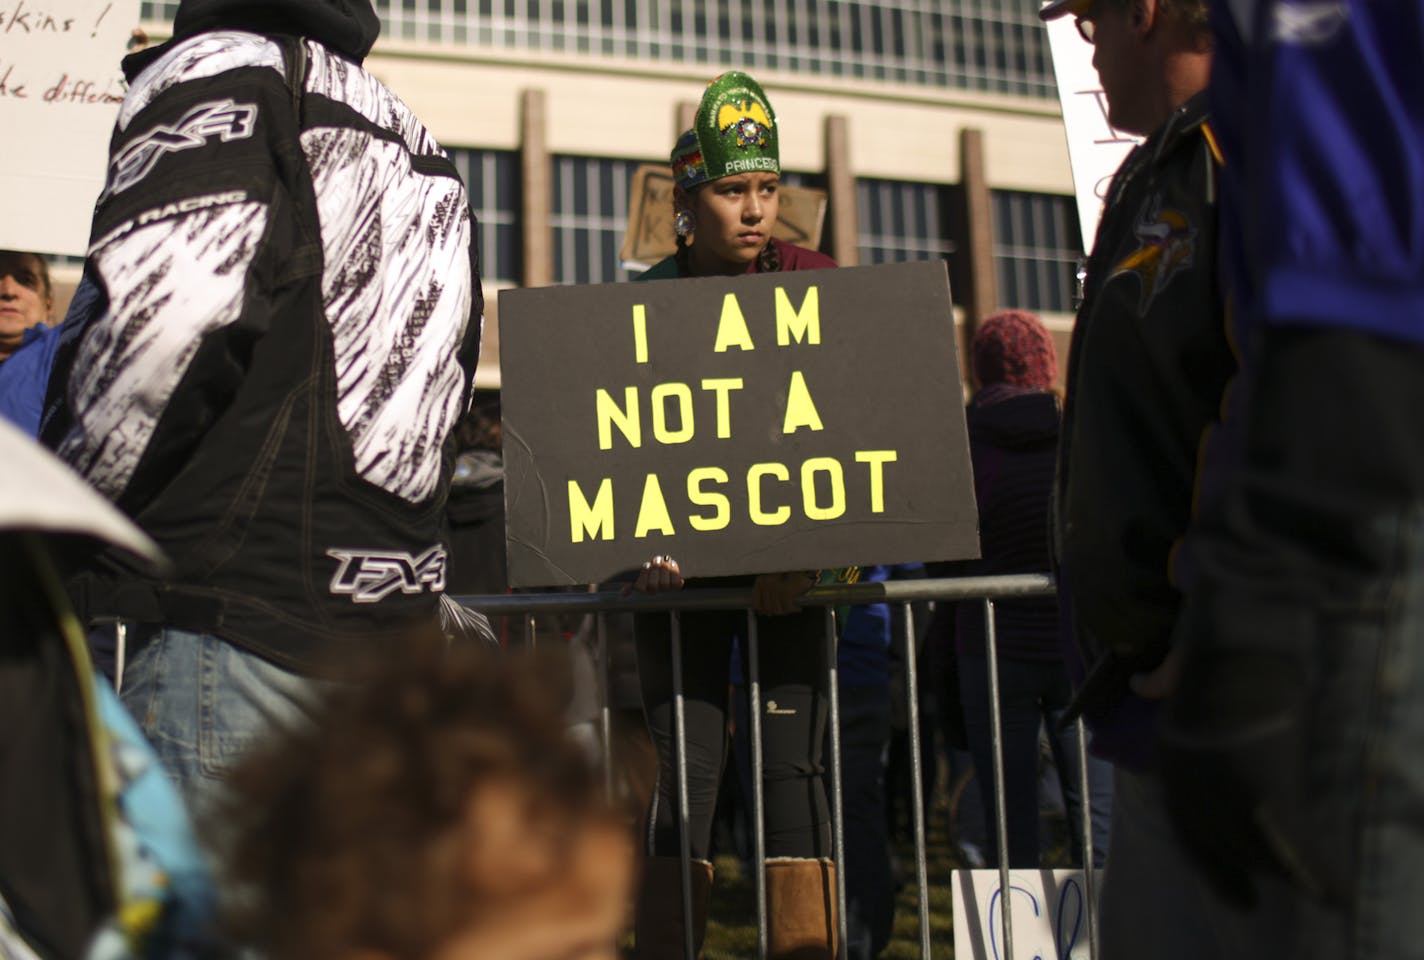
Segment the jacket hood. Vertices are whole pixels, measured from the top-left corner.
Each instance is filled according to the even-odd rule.
[[[180,41],[201,33],[222,29],[238,29],[267,35],[284,34],[306,37],[359,64],[370,51],[380,32],[380,20],[370,0],[218,0],[182,0],[174,18],[173,41]],[[124,71],[130,82],[166,48],[166,44],[124,58]]]
[[[982,394],[972,401],[966,412],[970,434],[978,441],[1005,448],[1024,448],[1056,443],[1059,433],[1061,415],[1057,396],[1049,392],[1033,391],[1006,395],[996,398],[984,398]]]

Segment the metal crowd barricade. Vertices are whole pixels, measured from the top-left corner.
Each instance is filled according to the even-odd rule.
[[[847,940],[844,836],[834,607],[881,602],[900,604],[904,614],[905,674],[911,761],[911,807],[915,850],[920,958],[931,958],[927,852],[919,719],[918,671],[912,603],[930,601],[980,601],[984,604],[991,722],[996,833],[999,865],[999,894],[1005,956],[1014,957],[1004,773],[994,601],[1054,596],[1054,582],[1048,575],[1009,575],[1005,576],[834,584],[817,587],[804,596],[801,603],[825,607],[826,636],[830,649],[828,678],[831,800],[837,888],[840,955],[844,958]],[[765,885],[764,809],[757,624],[751,609],[751,588],[708,588],[653,595],[628,595],[618,592],[559,593],[456,597],[460,603],[491,616],[523,614],[525,644],[534,645],[535,614],[597,614],[597,650],[599,659],[600,715],[606,790],[613,791],[610,757],[611,719],[609,699],[607,632],[603,614],[666,611],[670,615],[674,714],[685,947],[686,957],[693,957],[690,848],[686,827],[688,817],[685,713],[682,688],[681,613],[690,610],[747,610],[748,678],[753,807],[754,880],[759,958],[766,957],[768,924]],[[1095,879],[1085,732],[1081,720],[1077,721],[1080,828],[1088,905],[1095,904]],[[1090,956],[1098,957],[1094,910],[1087,910]]]

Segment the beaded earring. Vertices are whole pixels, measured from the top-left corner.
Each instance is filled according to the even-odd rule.
[[[685,239],[693,233],[696,225],[694,216],[690,210],[685,209],[681,209],[675,212],[674,221],[674,225],[675,233],[680,237]]]

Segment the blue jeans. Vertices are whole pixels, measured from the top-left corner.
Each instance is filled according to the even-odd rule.
[[[1000,657],[998,663],[1009,860],[1013,868],[1035,868],[1041,864],[1038,793],[1039,736],[1045,723],[1070,822],[1070,844],[1075,861],[1082,863],[1080,820],[1079,747],[1076,731],[1057,732],[1057,721],[1068,704],[1072,692],[1062,662],[1019,660]],[[989,847],[985,852],[989,865],[997,865],[998,856],[994,793],[993,760],[986,657],[962,654],[959,675],[965,723],[989,831]],[[1111,767],[1090,755],[1088,762],[1089,807],[1092,826],[1093,863],[1100,867],[1106,859],[1112,798]]]
[[[1339,882],[1344,901],[1325,905],[1273,874],[1257,875],[1262,902],[1250,915],[1249,938],[1241,956],[1264,956],[1263,944],[1278,955],[1307,960],[1391,960],[1424,957],[1424,736],[1424,517],[1418,508],[1405,512],[1387,531],[1395,568],[1373,579],[1366,596],[1348,596],[1324,582],[1318,590],[1311,629],[1302,644],[1313,654],[1312,688],[1301,734],[1308,747],[1297,791],[1303,835],[1315,838],[1314,860]]]
[[[1273,876],[1261,881],[1277,922],[1257,932],[1258,941],[1269,938],[1297,958],[1347,957],[1353,960],[1424,957],[1424,717],[1424,521],[1416,512],[1401,519],[1396,539],[1398,569],[1377,581],[1377,595],[1354,604],[1319,603],[1315,630],[1316,680],[1304,735],[1309,746],[1303,779],[1299,786],[1308,834],[1318,838],[1320,860],[1345,880],[1346,903],[1328,909]]]
[[[1395,566],[1362,587],[1318,581],[1307,620],[1293,625],[1310,687],[1297,734],[1304,741],[1303,761],[1289,792],[1297,806],[1289,812],[1296,836],[1311,840],[1310,860],[1338,888],[1339,900],[1326,902],[1309,895],[1274,871],[1253,874],[1258,901],[1249,908],[1223,901],[1206,882],[1178,841],[1166,814],[1166,798],[1158,778],[1119,773],[1111,852],[1100,902],[1102,960],[1150,956],[1162,960],[1289,958],[1296,960],[1400,960],[1424,957],[1424,911],[1419,908],[1424,882],[1424,518],[1409,513],[1384,535],[1361,527],[1359,536],[1382,535]]]
[[[1110,857],[1104,871],[1099,902],[1100,960],[1138,960],[1147,956],[1156,960],[1224,960],[1300,956],[1262,943],[1262,952],[1254,952],[1246,912],[1221,899],[1197,872],[1196,867],[1174,832],[1160,780],[1154,774],[1136,774],[1119,767],[1115,773]]]
[[[143,644],[130,655],[124,670],[121,699],[137,720],[200,826],[222,795],[222,781],[249,749],[272,730],[294,723],[310,722],[316,698],[332,684],[300,676],[214,636],[170,628],[138,629],[129,633]]]

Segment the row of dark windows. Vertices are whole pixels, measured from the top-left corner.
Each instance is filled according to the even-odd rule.
[[[1039,311],[1071,312],[1075,265],[1081,253],[1075,204],[1071,197],[1010,191],[992,192],[994,251],[999,300],[1003,305]],[[567,284],[621,282],[634,276],[618,260],[628,221],[629,187],[636,161],[558,155],[552,159],[554,282]],[[857,182],[860,263],[867,265],[929,259],[947,259],[955,287],[962,283],[964,265],[955,240],[956,225],[961,222],[961,191],[955,186],[863,179]],[[520,176],[517,153],[505,151],[452,150],[451,155],[470,187],[471,204],[480,224],[481,271],[488,284],[515,285],[522,273],[519,221]],[[819,186],[818,177],[789,174],[783,179],[791,185]]]
[[[1000,304],[1037,311],[1071,312],[1075,267],[1081,254],[1075,202],[1070,197],[1009,191],[992,191],[994,256]],[[555,283],[568,284],[622,282],[637,274],[624,268],[619,257],[628,221],[629,183],[638,163],[619,159],[561,156],[554,158],[552,227]],[[960,190],[952,186],[861,178],[857,184],[860,262],[864,265],[934,259],[948,260],[953,287],[963,283],[963,266],[954,237],[954,225],[961,221]],[[515,152],[456,149],[449,151],[468,187],[471,207],[477,219],[482,278],[490,286],[516,286],[523,271],[519,211],[521,188],[518,156]],[[782,181],[793,186],[824,186],[818,177],[787,172]],[[81,258],[58,258],[55,262],[82,263]]]
[[[1038,0],[377,0],[376,5],[387,37],[424,42],[624,57],[659,62],[775,70],[1044,97],[1057,95],[1045,31],[1036,16]],[[170,20],[177,2],[143,2],[144,19]]]

